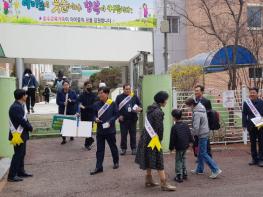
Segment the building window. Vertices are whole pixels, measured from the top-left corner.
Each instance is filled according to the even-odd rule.
[[[247,9],[247,18],[248,28],[261,28],[262,26],[262,10],[263,6],[248,6]]]
[[[168,16],[167,19],[169,22],[169,33],[179,33],[179,29],[180,19],[178,16]]]

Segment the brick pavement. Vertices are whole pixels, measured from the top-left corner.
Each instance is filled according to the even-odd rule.
[[[189,174],[189,179],[180,185],[172,181],[174,174],[174,154],[169,154],[165,155],[165,168],[169,181],[177,186],[177,191],[172,193],[163,193],[160,188],[148,189],[144,188],[144,172],[138,169],[138,166],[134,162],[134,156],[128,155],[120,158],[120,167],[117,171],[112,169],[112,161],[108,145],[104,165],[104,173],[94,176],[90,176],[89,173],[95,166],[95,147],[90,151],[86,151],[83,147],[84,139],[78,139],[63,146],[60,145],[60,138],[52,138],[48,139],[38,139],[29,141],[26,159],[26,170],[34,174],[33,178],[26,179],[22,182],[18,183],[7,183],[4,179],[0,183],[0,197],[42,197],[83,197],[88,196],[101,197],[105,196],[109,197],[116,196],[161,196],[210,197],[225,196],[230,197],[238,196],[243,197],[247,196],[256,197],[263,196],[262,182],[263,169],[256,166],[251,167],[246,164],[250,158],[248,146],[242,145],[229,145],[226,147],[220,146],[214,147],[214,158],[219,164],[224,173],[217,180],[212,180],[208,178],[210,171],[206,168],[206,175],[193,175]],[[195,164],[195,159],[190,149],[187,154],[188,170],[193,168]],[[157,180],[157,174],[153,173],[156,180]]]

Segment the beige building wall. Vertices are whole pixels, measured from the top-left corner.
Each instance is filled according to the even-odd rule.
[[[213,36],[208,35],[201,30],[197,28],[188,25],[187,30],[187,57],[190,58],[200,53],[212,51],[222,47],[222,44]],[[190,0],[186,0],[186,7],[187,11],[189,14],[189,18],[193,19],[194,22],[200,25],[201,24],[206,24],[207,22],[207,17],[203,14],[201,13],[205,13],[200,9],[200,4],[196,1]],[[245,1],[244,11],[242,17],[242,23],[244,23],[244,29],[245,33],[248,33],[246,24],[247,22],[247,5],[250,4],[259,4],[263,5],[263,1],[261,0],[247,0],[249,1]],[[218,14],[223,12],[228,11],[228,7],[222,5],[226,5],[224,4],[219,2],[223,0],[212,0],[210,2],[215,3],[215,5],[214,10],[218,10]],[[219,29],[224,29],[224,27],[229,28],[234,25],[233,20],[230,20],[226,18],[225,20]],[[229,44],[233,43],[233,39],[232,41],[228,42],[228,44]],[[248,41],[243,41],[248,43],[250,42]],[[235,8],[238,9],[238,7]]]

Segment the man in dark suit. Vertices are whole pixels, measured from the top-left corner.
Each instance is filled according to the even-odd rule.
[[[14,146],[14,154],[12,158],[12,159],[8,176],[8,181],[12,182],[16,182],[24,180],[21,178],[32,177],[33,175],[25,172],[24,165],[24,160],[26,153],[26,143],[29,138],[29,131],[33,132],[32,131],[33,129],[27,118],[25,108],[26,110],[26,104],[27,96],[26,91],[21,89],[17,89],[14,93],[15,101],[11,106],[9,110],[10,125],[9,138],[9,139]],[[15,139],[19,139],[20,142],[16,142],[18,141]]]
[[[130,144],[132,152],[132,155],[136,155],[136,127],[138,118],[137,113],[142,112],[141,103],[138,97],[132,93],[130,84],[127,84],[123,86],[123,93],[117,96],[116,100],[116,104],[118,108],[119,112],[119,118],[121,134],[121,145],[120,143],[121,149],[121,155],[125,155],[126,154],[127,146],[127,138],[128,132],[130,135]]]
[[[257,165],[261,167],[263,167],[263,129],[261,128],[257,128],[251,120],[253,118],[255,118],[255,112],[253,113],[248,104],[246,100],[243,105],[242,118],[242,122],[243,128],[248,130],[250,138],[251,146],[251,155],[252,159],[249,163],[249,165]],[[254,106],[259,114],[258,113],[259,118],[261,116],[262,118],[263,114],[263,100],[258,98],[258,88],[250,88],[249,91],[249,98],[251,102],[252,107]],[[257,148],[257,141],[258,143],[258,151]]]
[[[58,108],[58,112],[59,114],[70,115],[75,115],[77,110],[76,104],[77,102],[77,96],[75,92],[76,91],[71,90],[69,81],[65,81],[67,80],[63,81],[63,89],[57,93],[56,104],[57,102]],[[66,137],[62,137],[62,140],[61,145],[66,144]],[[72,137],[70,137],[71,142],[73,140],[75,139]]]
[[[97,124],[97,135],[96,137],[97,141],[97,145],[96,160],[97,158],[96,166],[95,170],[90,173],[90,175],[95,175],[95,174],[103,172],[103,163],[105,151],[105,141],[107,141],[111,151],[113,159],[113,169],[115,169],[119,168],[119,160],[118,149],[116,143],[116,133],[115,122],[118,116],[118,112],[116,104],[110,99],[108,98],[110,90],[109,88],[105,87],[101,87],[98,91],[99,100],[101,100],[94,104],[94,111],[95,113],[94,120]]]
[[[195,86],[195,97],[196,101],[201,103],[206,109],[207,114],[212,110],[212,106],[210,100],[204,97],[203,98],[204,90],[204,86],[200,85],[196,85],[198,86]],[[210,142],[209,138],[208,137],[207,148],[207,152],[210,157],[212,157]],[[197,139],[196,136],[195,139]]]

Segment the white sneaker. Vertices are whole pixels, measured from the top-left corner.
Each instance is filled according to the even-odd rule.
[[[197,172],[196,169],[195,170],[191,170],[191,173],[195,174],[202,175],[205,173],[203,172]]]
[[[219,176],[222,172],[222,170],[220,168],[218,171],[214,173],[212,172],[211,176],[209,177],[213,179],[214,179],[218,177],[218,174]]]

